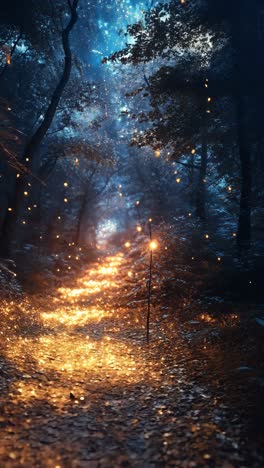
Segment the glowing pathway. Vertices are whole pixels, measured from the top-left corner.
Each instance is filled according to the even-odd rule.
[[[6,352],[6,357],[10,360],[19,360],[19,371],[29,373],[28,362],[34,363],[34,370],[48,376],[48,380],[52,381],[59,376],[65,379],[71,378],[69,391],[73,390],[75,381],[84,376],[89,377],[89,381],[97,378],[99,372],[101,381],[107,378],[107,382],[116,383],[122,381],[128,384],[134,383],[143,379],[145,375],[145,366],[140,355],[140,347],[138,347],[136,354],[125,340],[121,340],[114,335],[120,331],[120,325],[124,319],[124,310],[113,309],[112,298],[113,290],[117,290],[119,285],[117,281],[119,270],[123,262],[123,256],[119,254],[115,256],[107,257],[103,263],[84,273],[72,287],[60,287],[51,301],[43,302],[40,307],[46,309],[40,313],[42,325],[41,336],[21,337],[15,341],[11,339],[11,343]],[[38,391],[32,388],[32,381],[28,387],[24,383],[16,382],[12,389],[17,388],[22,397],[31,398],[44,393],[44,386]],[[67,392],[62,403],[69,398]]]
[[[20,467],[31,468],[84,468],[194,466],[206,466],[206,460],[213,460],[215,447],[220,444],[226,445],[225,449],[230,457],[230,443],[220,425],[214,402],[206,390],[192,383],[187,366],[179,362],[188,360],[188,350],[180,340],[172,321],[167,321],[167,328],[159,322],[152,323],[153,337],[149,347],[146,346],[145,333],[146,312],[144,304],[131,309],[127,306],[128,280],[135,273],[129,259],[118,253],[94,265],[70,284],[70,280],[51,295],[35,295],[20,302],[6,302],[3,311],[3,325],[1,333],[0,376],[0,466],[6,468]],[[229,427],[227,411],[225,427]],[[213,462],[213,466],[224,466]]]

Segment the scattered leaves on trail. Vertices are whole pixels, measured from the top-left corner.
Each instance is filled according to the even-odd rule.
[[[116,254],[105,259],[47,296],[43,294],[33,295],[20,302],[6,302],[4,327],[2,331],[0,350],[1,403],[0,432],[1,437],[0,456],[1,466],[50,467],[149,467],[178,466],[182,467],[215,466],[229,468],[237,466],[262,466],[262,461],[259,455],[246,445],[237,416],[206,387],[199,382],[198,375],[205,372],[207,357],[194,357],[175,320],[171,320],[171,311],[157,305],[152,308],[151,323],[151,343],[146,347],[145,334],[145,285],[136,296],[132,289],[141,283],[138,279],[133,283],[127,273],[131,270],[131,258]],[[144,270],[138,270],[138,277],[145,281]],[[133,307],[126,306],[130,297],[134,299]]]

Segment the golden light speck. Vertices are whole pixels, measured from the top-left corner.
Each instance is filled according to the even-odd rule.
[[[150,250],[155,250],[158,248],[158,244],[157,241],[154,240],[150,242],[149,246]]]

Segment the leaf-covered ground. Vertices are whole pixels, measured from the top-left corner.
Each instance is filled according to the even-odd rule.
[[[156,290],[158,282],[154,274],[150,345],[146,345],[145,331],[146,315],[146,259],[115,252],[80,272],[77,278],[71,277],[62,285],[40,294],[32,294],[25,298],[2,302],[2,325],[0,349],[1,406],[0,421],[0,466],[7,467],[122,467],[163,467],[167,466],[190,467],[261,467],[264,463],[259,442],[248,436],[247,418],[242,415],[230,382],[210,368],[210,362],[216,360],[221,349],[213,342],[207,342],[206,331],[215,319],[205,313],[183,325],[172,311],[180,299],[174,290],[169,298],[170,307],[161,301],[165,289]]]

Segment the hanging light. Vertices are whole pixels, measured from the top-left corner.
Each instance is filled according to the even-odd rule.
[[[153,240],[149,243],[149,247],[151,251],[156,250],[158,248],[158,244],[157,241]]]

